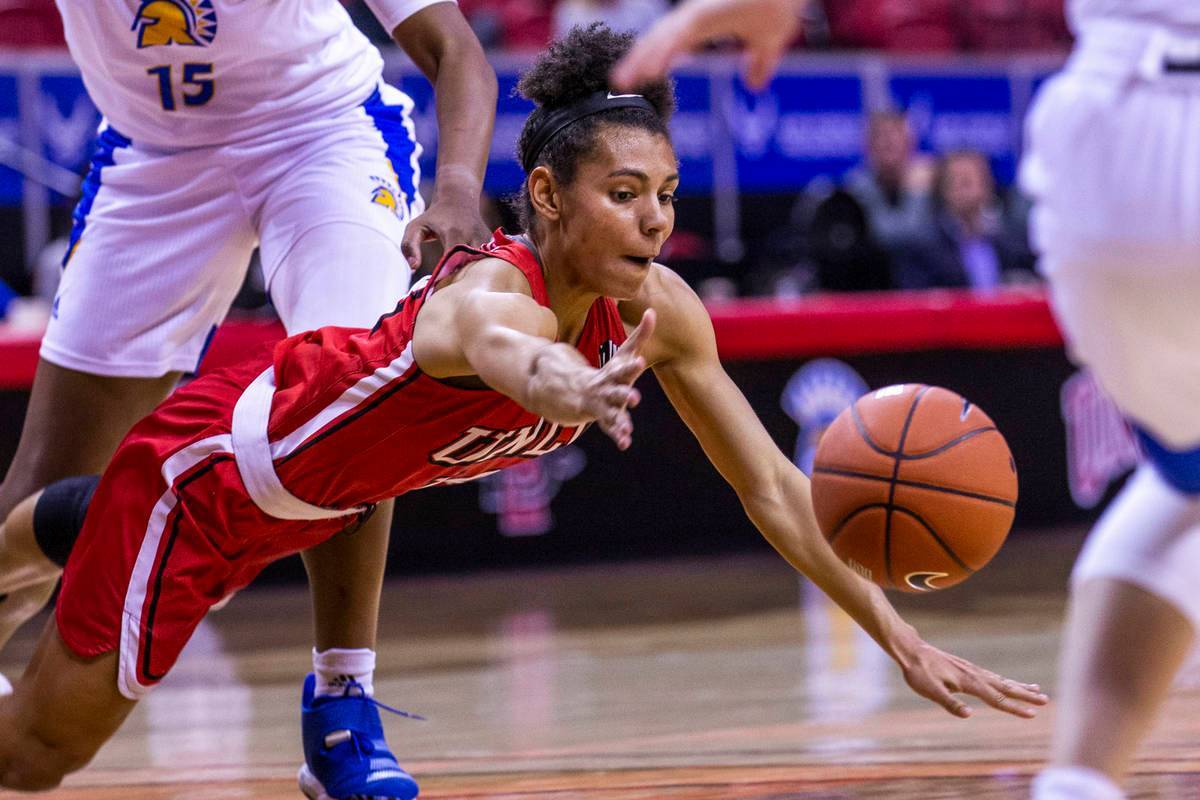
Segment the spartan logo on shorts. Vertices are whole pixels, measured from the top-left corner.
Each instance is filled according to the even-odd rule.
[[[371,195],[371,202],[383,206],[396,215],[400,214],[401,208],[400,199],[404,198],[404,193],[396,189],[392,182],[377,176],[369,176],[374,183]]]
[[[137,45],[139,49],[156,46],[176,45],[206,47],[214,41],[217,31],[217,17],[211,0],[142,0],[131,29],[137,32]]]

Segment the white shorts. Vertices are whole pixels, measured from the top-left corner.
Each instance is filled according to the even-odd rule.
[[[1043,87],[1027,120],[1026,153],[1021,168],[1022,187],[1034,199],[1031,234],[1041,257],[1041,269],[1050,281],[1053,304],[1073,357],[1088,365],[1125,413],[1169,446],[1183,450],[1200,445],[1200,179],[1200,73],[1162,71],[1162,65],[1179,41],[1155,29],[1114,23],[1085,30],[1066,70]]]
[[[367,103],[340,117],[301,121],[281,135],[216,147],[164,152],[139,147],[109,127],[102,130],[75,214],[75,225],[51,319],[41,346],[41,357],[59,366],[106,376],[147,377],[195,369],[212,332],[225,316],[244,279],[255,246],[259,247],[267,287],[289,332],[329,324],[370,326],[406,293],[411,274],[399,248],[407,222],[423,210],[411,99],[383,84]]]

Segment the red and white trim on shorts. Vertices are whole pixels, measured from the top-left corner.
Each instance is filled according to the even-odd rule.
[[[142,621],[148,612],[146,607],[151,582],[165,554],[161,553],[163,536],[177,503],[176,483],[214,455],[232,455],[232,442],[229,434],[221,434],[192,443],[169,457],[162,465],[161,473],[167,488],[152,510],[127,589],[123,612],[118,671],[118,688],[122,695],[131,700],[140,700],[157,682],[146,678],[139,665],[145,643],[142,637]]]
[[[368,402],[376,393],[414,369],[411,341],[397,358],[364,377],[348,388],[332,403],[321,410],[290,434],[270,444],[271,455],[275,459],[285,458],[301,447],[310,439],[320,434],[328,427],[354,412],[358,407]]]

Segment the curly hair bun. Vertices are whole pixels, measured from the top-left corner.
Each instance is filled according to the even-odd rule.
[[[551,43],[549,47],[522,76],[517,87],[517,93],[545,110],[563,107],[597,92],[609,90],[608,76],[612,67],[630,48],[634,40],[633,33],[617,33],[602,22],[594,22],[585,27],[576,26],[561,38]],[[662,120],[669,120],[675,105],[673,86],[669,79],[662,79],[639,87],[637,92],[653,105]]]

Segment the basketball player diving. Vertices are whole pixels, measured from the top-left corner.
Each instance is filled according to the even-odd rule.
[[[1047,700],[1038,687],[1009,680],[929,645],[894,610],[881,591],[838,561],[815,524],[807,479],[775,445],[719,362],[710,320],[696,294],[655,259],[673,227],[678,165],[666,124],[675,104],[671,84],[661,79],[614,97],[606,75],[632,41],[597,24],[556,41],[522,77],[519,91],[535,103],[517,145],[527,177],[520,201],[523,234],[496,233],[481,249],[456,248],[373,329],[321,328],[278,343],[270,360],[212,373],[179,390],[130,431],[102,478],[60,481],[19,504],[0,537],[14,552],[30,539],[71,549],[56,610],[14,695],[0,700],[0,786],[30,790],[50,788],[84,765],[169,669],[207,610],[251,581],[265,564],[358,527],[376,503],[421,488],[469,480],[569,444],[592,422],[623,450],[631,444],[639,374],[650,368],[711,461],[735,490],[750,519],[782,556],[844,608],[897,663],[911,689],[961,718],[972,714],[959,692],[1018,717],[1032,717]],[[305,743],[310,762],[340,749],[366,751],[379,733],[362,717],[340,712],[333,736]],[[365,706],[372,701],[348,687],[348,698]],[[316,716],[324,703],[305,698]]]
[[[382,79],[384,61],[337,0],[57,0],[69,49],[102,120],[79,202],[16,453],[0,485],[0,519],[29,494],[63,477],[101,472],[132,425],[159,404],[184,374],[193,371],[238,292],[256,248],[266,288],[288,335],[326,325],[369,326],[407,293],[423,239],[436,238],[446,247],[488,239],[478,208],[498,92],[495,76],[457,3],[445,0],[365,0],[379,21],[433,86],[438,128],[437,176],[426,204],[412,98]],[[356,537],[341,537],[303,553],[313,600],[314,635],[312,661],[319,696],[340,697],[340,676],[352,675],[371,693],[378,608],[391,523],[391,504],[384,502]],[[65,561],[65,552],[33,550],[0,586],[0,645],[51,597]],[[362,759],[302,766],[300,788],[313,800],[388,796],[389,780]]]

